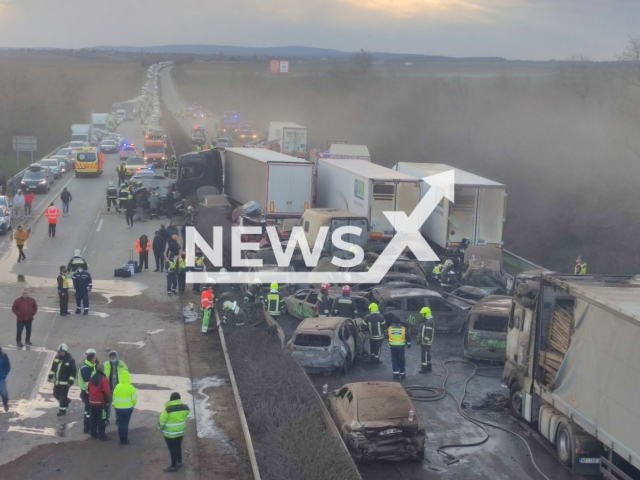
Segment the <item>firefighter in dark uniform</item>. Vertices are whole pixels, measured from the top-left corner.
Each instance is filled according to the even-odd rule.
[[[69,262],[67,266],[67,272],[71,273],[75,273],[78,268],[82,268],[86,270],[88,269],[88,265],[85,259],[81,255],[81,249],[74,249],[74,255]]]
[[[422,324],[418,340],[418,342],[421,346],[421,368],[420,373],[432,372],[431,355],[430,351],[434,340],[435,332],[435,325],[430,308],[425,306],[421,310],[420,312],[424,319],[424,323]]]
[[[75,380],[77,372],[75,361],[68,351],[68,347],[65,343],[58,346],[58,354],[54,359],[48,377],[49,382],[54,382],[53,393],[54,397],[59,403],[59,411],[57,416],[66,415],[68,406],[71,402],[68,397],[68,393]]]
[[[113,204],[114,208],[115,208],[116,212],[120,212],[119,208],[117,204],[118,194],[118,190],[113,184],[113,182],[109,182],[108,186],[106,190],[107,211],[110,212],[111,205]]]
[[[369,306],[370,313],[364,317],[364,323],[369,337],[370,355],[370,361],[373,363],[380,363],[380,352],[384,336],[384,331],[386,323],[384,316],[379,311],[378,304],[372,302]]]
[[[332,306],[332,311],[334,316],[344,317],[352,319],[356,317],[358,313],[356,305],[350,297],[351,289],[349,285],[344,285],[342,291],[342,295],[334,300]]]
[[[69,280],[66,274],[66,266],[60,266],[60,272],[57,278],[57,287],[59,296],[60,304],[60,315],[63,316],[69,314],[68,309]]]
[[[125,207],[129,199],[134,197],[131,195],[131,191],[129,186],[126,181],[120,188],[119,191],[118,195],[119,203],[119,208],[121,209]]]
[[[394,316],[393,319],[393,323],[388,329],[388,339],[391,355],[393,378],[396,379],[406,379],[405,360],[405,347],[411,348],[411,341],[408,330],[401,322],[399,318]]]
[[[331,316],[332,307],[332,303],[329,297],[330,284],[324,282],[321,286],[321,290],[318,296],[316,305],[319,318],[320,317],[326,317]]]
[[[261,281],[257,278],[253,280],[252,285],[247,289],[247,290],[243,298],[243,304],[252,304],[256,302],[261,300],[262,295],[261,294]]]
[[[272,317],[277,318],[279,317],[283,310],[284,305],[281,300],[281,296],[279,292],[279,288],[278,284],[274,282],[270,286],[270,290],[267,296],[267,311]]]
[[[89,311],[89,293],[92,289],[92,278],[89,272],[80,267],[72,275],[73,284],[75,289],[76,305],[77,307],[75,313],[77,314],[81,314],[81,303],[84,309],[83,315],[88,315]]]

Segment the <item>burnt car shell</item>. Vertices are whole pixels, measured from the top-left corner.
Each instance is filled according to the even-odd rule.
[[[288,349],[301,366],[309,373],[330,373],[337,370],[347,371],[355,358],[362,355],[364,343],[366,337],[362,329],[362,319],[353,320],[342,317],[325,317],[323,318],[308,318],[302,321],[287,344]]]
[[[415,409],[403,386],[396,382],[361,382],[346,385],[328,395],[330,413],[352,456],[358,461],[379,460],[399,461],[409,459],[421,461],[424,457],[424,449],[426,437],[426,427],[420,416],[414,413],[413,420],[409,420],[410,411]]]
[[[317,299],[321,289],[315,288],[310,289],[301,289],[283,299],[288,313],[292,316],[301,319],[309,318],[318,316],[317,307]],[[360,317],[364,317],[368,312],[368,308],[369,302],[362,293],[351,291],[351,298],[356,304],[358,311]],[[342,295],[342,290],[339,288],[331,288],[329,291],[329,298],[331,302]]]
[[[466,358],[504,362],[506,357],[507,326],[514,298],[508,296],[492,295],[480,300],[471,310],[464,338],[464,354]]]

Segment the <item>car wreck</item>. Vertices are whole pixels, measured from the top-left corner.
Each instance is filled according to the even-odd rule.
[[[496,295],[492,295],[482,299],[471,309],[464,339],[464,354],[466,358],[504,362],[506,358],[507,326],[513,303],[512,297]]]
[[[353,458],[360,461],[377,460],[388,460],[399,461],[409,459],[420,461],[424,460],[424,451],[426,436],[426,428],[422,419],[416,414],[411,400],[401,384],[394,382],[362,382],[347,384],[337,390],[329,393],[328,397],[330,413],[347,447]]]
[[[317,299],[321,289],[302,289],[297,291],[292,295],[285,297],[283,300],[285,307],[285,312],[292,316],[301,320],[318,316],[317,305]],[[358,312],[364,317],[368,312],[368,307],[369,303],[363,294],[352,292],[351,297],[356,304]],[[331,288],[329,291],[329,297],[331,301],[340,296],[343,292],[338,288]]]
[[[355,358],[362,357],[366,336],[363,331],[361,319],[349,319],[342,317],[324,317],[320,318],[306,318],[296,329],[287,345],[288,349],[301,366],[309,373],[321,373],[328,374],[335,371],[348,372]]]

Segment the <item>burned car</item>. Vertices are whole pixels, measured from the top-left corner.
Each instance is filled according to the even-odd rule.
[[[396,317],[409,328],[412,333],[417,334],[423,322],[423,318],[419,311],[426,306],[430,307],[435,321],[436,331],[446,333],[462,332],[472,305],[467,302],[455,299],[446,299],[439,293],[422,288],[395,288],[379,287],[372,290],[368,298],[370,302],[375,301],[379,306],[380,311],[385,313],[385,317],[391,315]]]
[[[490,295],[504,295],[507,293],[500,287],[476,287],[467,285],[465,286],[461,286],[457,288],[449,294],[444,294],[445,298],[452,296],[466,300],[470,302],[474,303]]]
[[[318,316],[317,308],[316,304],[320,289],[302,289],[289,296],[284,298],[285,311],[294,317],[302,320],[304,319]],[[356,292],[352,292],[351,296],[352,300],[356,303],[357,309],[362,318],[368,313],[368,307],[369,303],[365,296]],[[343,293],[340,288],[333,288],[329,290],[329,297],[332,301]]]
[[[426,427],[422,419],[417,414],[411,400],[402,385],[396,382],[362,382],[347,384],[328,395],[330,413],[343,439],[353,458],[360,461],[375,460],[400,460],[411,459],[423,461],[426,436]]]
[[[502,251],[497,248],[489,246],[473,246],[466,249],[464,257],[464,271],[460,283],[463,285],[468,285],[483,288],[498,288],[506,292],[508,289],[509,277],[503,269],[502,262]]]
[[[366,336],[363,331],[361,319],[349,319],[342,317],[323,317],[321,318],[308,318],[302,321],[296,329],[287,345],[288,350],[307,373],[329,373],[336,371],[347,373],[356,357],[362,357]]]
[[[482,299],[474,306],[470,312],[464,340],[464,354],[466,358],[505,362],[506,356],[507,326],[514,299],[508,296],[493,295]]]

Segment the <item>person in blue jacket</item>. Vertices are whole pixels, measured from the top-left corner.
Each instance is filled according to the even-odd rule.
[[[1,397],[5,412],[9,411],[8,400],[9,400],[6,382],[6,379],[11,369],[11,365],[7,354],[3,352],[2,347],[0,347],[0,397]]]

